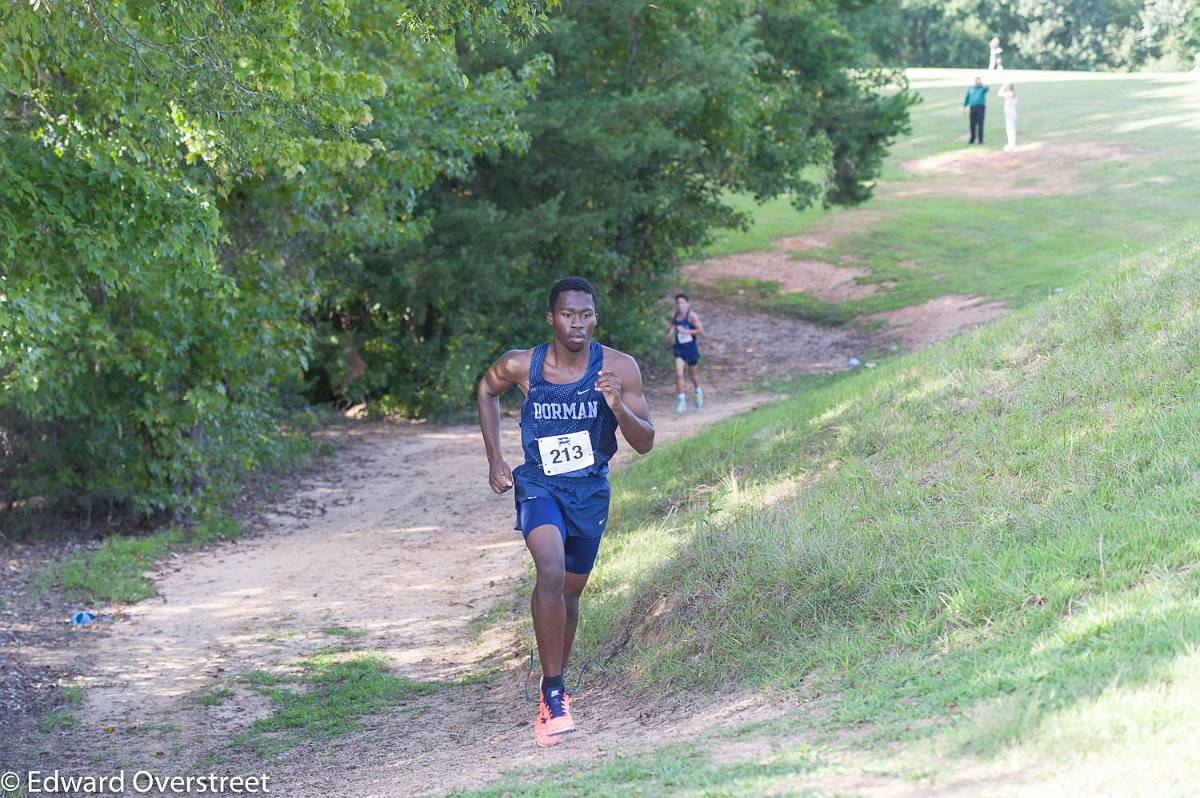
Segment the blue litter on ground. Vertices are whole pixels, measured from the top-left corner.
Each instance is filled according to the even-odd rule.
[[[93,622],[96,618],[95,614],[88,611],[81,610],[76,612],[71,618],[69,622],[71,625],[84,626],[88,625]]]
[[[857,358],[852,357],[848,359],[848,365],[853,368],[859,366],[862,362]]]

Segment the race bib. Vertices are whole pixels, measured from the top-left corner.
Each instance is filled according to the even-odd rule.
[[[689,333],[684,331],[677,327],[677,339],[680,344],[684,344],[689,343],[693,341],[693,336]]]
[[[537,439],[544,475],[551,476],[578,470],[592,465],[595,461],[589,433],[585,430],[565,435],[548,436]]]

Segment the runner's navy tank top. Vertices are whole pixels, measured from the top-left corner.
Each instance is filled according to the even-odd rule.
[[[577,381],[569,384],[551,383],[544,378],[542,371],[549,344],[539,345],[532,350],[529,375],[529,390],[522,406],[520,424],[526,466],[520,467],[524,474],[542,481],[607,475],[609,460],[617,449],[616,432],[617,422],[602,393],[594,388],[603,364],[603,346],[592,340],[586,373]],[[555,476],[546,476],[543,471],[538,438],[581,432],[588,431],[595,460],[590,466]]]
[[[675,344],[686,345],[696,341],[691,332],[694,328],[690,321],[690,310],[681,320],[677,313],[673,314],[673,321],[676,326],[675,333]],[[687,340],[680,340],[684,338]]]

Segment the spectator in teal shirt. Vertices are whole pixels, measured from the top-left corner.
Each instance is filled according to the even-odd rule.
[[[970,134],[969,145],[977,142],[982,144],[984,140],[984,119],[988,87],[984,86],[981,77],[976,77],[974,86],[968,88],[964,101],[964,109],[969,109],[969,116]]]

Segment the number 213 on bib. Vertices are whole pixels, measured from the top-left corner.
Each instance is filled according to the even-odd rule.
[[[537,439],[544,475],[551,476],[578,470],[591,465],[595,462],[590,436],[586,430],[569,434],[543,437]]]

